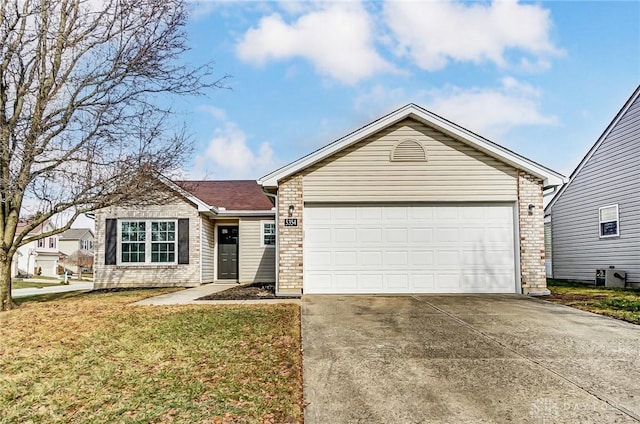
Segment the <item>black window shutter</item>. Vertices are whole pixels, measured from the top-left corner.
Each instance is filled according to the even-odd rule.
[[[178,219],[178,264],[189,264],[189,218],[183,219]]]
[[[106,219],[105,230],[106,235],[105,252],[105,265],[116,265],[117,261],[117,219]]]

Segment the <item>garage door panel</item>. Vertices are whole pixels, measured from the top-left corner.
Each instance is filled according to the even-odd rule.
[[[407,228],[400,228],[396,227],[394,228],[389,228],[384,231],[385,236],[384,239],[387,243],[407,243],[408,239],[408,232]]]
[[[411,286],[416,293],[423,292],[428,292],[434,288],[434,275],[429,273],[423,273],[425,274],[417,273],[412,273],[410,277]]]
[[[382,217],[382,207],[368,207],[366,208],[358,208],[357,212],[358,216],[358,219],[363,220],[368,220],[379,221]]]
[[[500,205],[414,206],[363,206],[353,207],[304,205],[304,293],[501,293],[516,292],[513,205]]]
[[[331,229],[327,227],[317,227],[313,228],[305,229],[305,243],[312,245],[315,247],[324,246],[331,246]]]
[[[394,266],[405,266],[405,267],[409,264],[408,259],[408,251],[387,251],[384,257],[383,264],[388,267],[389,266],[393,267]]]
[[[451,207],[441,206],[434,208],[434,219],[439,220],[450,221],[454,221],[458,219],[458,207]]]
[[[321,269],[326,269],[332,266],[332,254],[331,250],[322,250],[314,249],[306,258],[304,262],[304,267],[309,270]]]
[[[356,251],[334,251],[334,263],[339,267],[357,267],[358,263],[357,259],[358,255]]]
[[[375,250],[371,251],[359,251],[359,255],[358,264],[363,267],[370,269],[370,268],[378,266],[382,263],[383,257],[383,252],[380,250]]]
[[[436,254],[436,265],[443,266],[455,266],[457,269],[460,265],[460,253],[457,251],[438,251]]]
[[[383,216],[388,220],[399,220],[406,221],[408,216],[408,211],[406,207],[384,207],[383,210]]]
[[[429,243],[433,241],[433,229],[424,227],[411,227],[410,232],[410,241],[413,243]]]
[[[357,242],[357,233],[356,229],[352,228],[335,228],[333,231],[333,235],[332,240],[335,245],[345,245],[343,244],[351,245]]]
[[[424,266],[430,266],[434,264],[434,251],[418,250],[412,250],[410,253],[410,263],[413,267]]]
[[[387,286],[391,289],[398,289],[403,292],[406,292],[409,288],[409,275],[405,273],[403,274],[395,274],[391,273],[387,275]]]
[[[378,228],[360,228],[358,231],[358,242],[360,245],[375,244],[379,246],[383,240],[382,233],[382,229]]]
[[[437,228],[436,233],[436,242],[456,242],[459,240],[458,227],[449,227],[447,228]]]
[[[409,218],[414,221],[420,221],[431,222],[433,219],[433,208],[425,206],[416,206],[409,209]]]
[[[383,282],[384,276],[381,271],[380,273],[361,273],[357,275],[358,283],[358,288],[362,289],[366,292],[374,292],[382,291],[383,287]]]

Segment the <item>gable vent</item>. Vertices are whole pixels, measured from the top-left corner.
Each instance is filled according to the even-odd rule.
[[[392,149],[390,161],[427,161],[426,151],[423,145],[417,141],[408,139],[400,142]]]

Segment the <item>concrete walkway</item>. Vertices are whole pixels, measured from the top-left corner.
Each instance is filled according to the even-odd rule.
[[[53,285],[49,287],[33,288],[16,289],[12,290],[12,297],[17,298],[29,296],[46,294],[70,292],[76,291],[89,290],[93,289],[93,282],[75,282],[71,281],[69,285]]]
[[[134,303],[131,305],[174,305],[197,304],[218,304],[222,305],[227,304],[266,304],[289,303],[300,303],[300,299],[283,298],[279,299],[245,300],[205,300],[199,301],[195,299],[226,290],[238,286],[238,284],[207,284],[201,286],[149,298]]]

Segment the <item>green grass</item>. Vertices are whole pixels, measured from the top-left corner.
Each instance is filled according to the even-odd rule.
[[[12,289],[35,288],[41,288],[46,287],[57,286],[61,284],[60,280],[56,281],[53,281],[49,283],[18,280],[12,280]]]
[[[556,280],[549,279],[547,283],[552,295],[549,300],[584,310],[605,315],[640,325],[640,290],[636,289],[610,288],[585,284],[581,283]]]
[[[200,306],[132,307],[129,303],[162,292],[146,290],[110,293],[78,293],[44,303],[23,301],[18,309],[0,315],[0,369],[4,370],[0,383],[0,422],[49,422],[54,423],[97,422],[148,423],[172,422],[223,423],[290,423],[302,421],[302,396],[299,309],[298,305],[232,306]]]

